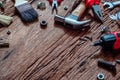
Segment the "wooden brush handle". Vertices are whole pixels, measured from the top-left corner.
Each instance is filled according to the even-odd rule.
[[[5,26],[7,26],[12,22],[13,18],[9,16],[1,15],[0,16],[0,23]]]
[[[72,13],[74,15],[78,16],[80,18],[86,9],[85,3],[83,2],[81,2],[78,6]]]

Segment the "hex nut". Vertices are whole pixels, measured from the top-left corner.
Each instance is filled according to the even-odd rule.
[[[41,26],[47,26],[47,22],[44,20],[43,19],[40,23]]]
[[[37,8],[42,10],[46,8],[46,4],[43,2],[38,2],[37,7]]]
[[[100,72],[97,76],[97,79],[100,80],[104,80],[104,75],[101,73]]]

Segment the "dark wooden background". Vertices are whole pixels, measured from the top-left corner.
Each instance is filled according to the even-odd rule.
[[[103,51],[101,47],[100,46],[94,47],[95,46],[90,46],[91,43],[99,39],[101,35],[101,30],[102,26],[106,26],[110,28],[111,31],[114,31],[119,30],[119,26],[116,22],[111,20],[108,16],[108,14],[114,14],[118,11],[120,7],[119,6],[115,8],[112,10],[105,10],[105,8],[103,8],[103,2],[106,0],[102,0],[100,6],[102,10],[104,18],[104,23],[102,24],[98,22],[97,22],[95,18],[90,25],[90,28],[86,30],[81,31],[79,30],[74,30],[67,28],[60,24],[54,24],[54,17],[55,13],[51,15],[51,6],[47,0],[38,0],[44,2],[45,2],[47,7],[46,9],[42,11],[38,9],[37,10],[36,3],[37,5],[37,0],[28,0],[32,2],[32,6],[36,9],[39,14],[39,20],[32,23],[28,24],[27,25],[22,22],[17,14],[15,14],[15,9],[13,5],[13,2],[9,0],[5,0],[5,9],[4,14],[9,15],[14,17],[13,23],[8,27],[4,27],[0,28],[0,37],[3,37],[9,39],[10,47],[8,48],[0,48],[0,80],[97,80],[96,76],[97,76],[98,73],[103,73],[105,76],[105,80],[120,80],[120,66],[118,63],[116,66],[116,74],[113,73],[107,70],[101,68],[97,66],[97,62],[100,58],[101,59],[108,61],[113,62],[117,59],[120,59],[120,51]],[[58,14],[65,16],[68,11],[64,11],[64,6],[68,4],[70,10],[72,8],[71,7],[75,1],[76,0],[64,0],[59,7]],[[41,20],[45,20],[48,22],[48,26],[44,29],[40,27],[40,22]],[[80,40],[80,38],[84,38],[86,36],[92,37],[92,41],[88,39],[85,41]],[[84,14],[80,20],[85,19],[86,15],[90,15],[89,14],[90,11],[87,10],[85,16]],[[7,30],[11,30],[11,34],[9,35],[6,34]]]

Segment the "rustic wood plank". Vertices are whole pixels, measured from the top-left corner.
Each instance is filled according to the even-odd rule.
[[[32,23],[26,25],[20,20],[19,16],[15,13],[15,9],[13,5],[13,2],[11,1],[6,2],[5,6],[6,6],[4,13],[4,14],[9,15],[14,17],[14,20],[12,24],[8,27],[4,27],[0,29],[0,37],[4,37],[9,39],[10,47],[8,48],[0,48],[0,80],[96,80],[96,75],[100,72],[104,73],[107,80],[120,80],[120,67],[119,63],[116,68],[117,68],[117,72],[116,75],[115,75],[108,71],[98,67],[97,64],[97,60],[99,59],[103,59],[109,61],[115,61],[116,59],[120,59],[120,51],[116,52],[104,51],[102,51],[101,47],[97,46],[99,47],[90,46],[90,44],[94,41],[98,40],[101,35],[101,29],[102,25],[109,26],[112,32],[113,31],[119,30],[119,25],[115,22],[114,22],[108,17],[108,13],[111,14],[115,14],[119,9],[119,7],[115,8],[115,9],[110,11],[104,9],[102,4],[102,2],[100,6],[103,12],[104,20],[104,24],[102,24],[94,20],[90,25],[90,29],[83,31],[69,29],[59,24],[54,24],[54,17],[55,13],[51,15],[51,7],[48,1],[46,0],[38,0],[44,2],[45,2],[47,7],[44,11],[38,10],[36,6],[37,0],[35,0],[32,4],[32,6],[36,9],[39,14],[39,20]],[[70,8],[76,0],[64,0],[59,7],[59,15],[65,16],[68,12],[63,9],[64,5],[68,5]],[[40,23],[39,22],[44,19],[48,22],[48,24],[47,28],[43,29],[40,27]],[[86,35],[88,36],[92,36],[92,41],[88,40],[84,42],[80,40],[81,37],[85,37]],[[12,32],[9,36],[5,33],[9,28]],[[86,15],[88,15],[87,13],[80,19],[85,19]],[[30,0],[28,1],[32,1],[34,0]]]

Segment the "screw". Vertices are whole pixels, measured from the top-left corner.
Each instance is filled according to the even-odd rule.
[[[11,33],[10,29],[9,31],[8,29],[7,34],[10,35]]]
[[[68,6],[64,6],[64,10],[68,10]]]
[[[90,40],[91,42],[92,40],[92,36],[85,36],[85,38]]]
[[[114,70],[116,71],[116,63],[109,62],[101,60],[98,61],[98,66],[100,66],[107,69]]]

